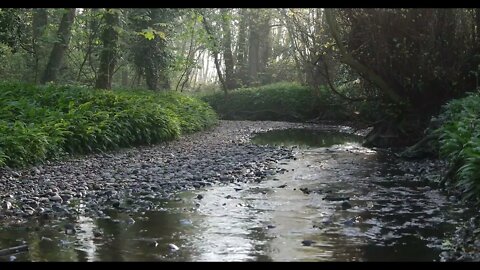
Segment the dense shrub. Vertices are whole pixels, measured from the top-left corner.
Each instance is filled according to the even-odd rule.
[[[439,139],[439,145],[440,155],[449,161],[454,182],[463,192],[466,199],[480,195],[480,99],[480,95],[477,93],[473,93],[466,97],[450,101],[444,108],[443,112],[439,117],[442,124],[436,131]]]
[[[231,119],[238,120],[242,119],[255,120],[302,120],[311,119],[317,117],[320,109],[319,102],[314,91],[307,87],[291,83],[278,83],[252,88],[247,88],[232,90],[227,97],[221,92],[205,96],[202,99],[209,103],[220,115],[223,119]]]
[[[315,118],[323,120],[335,120],[339,121],[354,120],[365,114],[371,108],[367,106],[362,106],[362,102],[350,102],[333,93],[325,87],[314,89],[294,83],[277,83],[256,87],[231,90],[226,98],[222,91],[200,97],[212,106],[222,119],[243,120],[270,120],[301,121],[310,120]],[[343,94],[352,90],[352,88],[342,89]]]
[[[182,134],[197,131],[213,125],[217,120],[215,112],[205,103],[197,99],[173,93],[160,94],[146,91],[104,91],[71,86],[37,86],[15,83],[0,83],[0,165],[19,166],[36,163],[67,154],[95,152],[142,144],[151,144],[176,138]]]

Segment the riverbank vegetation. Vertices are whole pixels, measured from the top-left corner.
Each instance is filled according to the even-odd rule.
[[[438,145],[441,157],[446,158],[449,162],[449,172],[447,181],[452,180],[453,184],[461,189],[466,199],[474,198],[478,199],[480,195],[480,103],[480,95],[477,93],[472,93],[466,97],[450,101],[446,106],[439,118],[442,120],[441,126],[437,129],[434,132],[438,139]]]
[[[16,83],[1,83],[0,88],[0,165],[17,166],[29,165],[70,154],[80,154],[110,150],[136,145],[151,144],[174,139],[183,134],[201,130],[216,123],[216,115],[208,105],[196,99],[175,93],[155,93],[144,91],[108,91],[69,86],[38,86]]]

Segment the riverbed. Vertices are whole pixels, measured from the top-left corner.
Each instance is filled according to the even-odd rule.
[[[362,137],[349,127],[330,125],[275,122],[221,121],[219,126],[211,130],[187,136],[175,142],[53,162],[24,170],[4,171],[0,179],[2,203],[0,237],[0,249],[20,245],[29,246],[27,251],[0,257],[4,261],[318,261],[438,261],[456,227],[471,217],[471,211],[436,186],[445,165],[435,160],[410,161],[401,160],[389,151],[361,147]]]

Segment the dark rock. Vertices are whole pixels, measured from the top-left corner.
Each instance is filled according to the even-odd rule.
[[[97,230],[93,230],[92,232],[93,232],[94,237],[98,238],[103,236],[103,233],[101,231]]]
[[[76,230],[74,225],[68,223],[64,225],[65,233],[65,234],[70,235],[72,235],[76,233]]]
[[[350,197],[345,196],[329,195],[331,194],[327,195],[323,198],[323,200],[330,201],[345,201],[350,199]]]
[[[60,197],[61,197],[63,201],[67,201],[73,197],[69,194],[61,194]]]
[[[112,202],[112,206],[116,208],[118,208],[120,206],[120,202],[117,200],[113,200]]]
[[[353,206],[348,202],[343,202],[341,205],[342,209],[345,210],[350,208]]]
[[[311,245],[316,243],[315,241],[309,240],[304,240],[301,242],[303,246],[311,246]]]
[[[199,200],[203,199],[205,197],[203,195],[199,194],[199,196],[198,194],[196,198]]]
[[[303,193],[308,195],[309,194],[312,192],[307,188],[300,188],[300,189]]]
[[[352,226],[356,223],[356,219],[354,218],[350,218],[352,219],[349,219],[343,222],[344,225],[348,226]]]
[[[284,184],[277,187],[278,188],[283,188],[288,187],[286,186],[288,185]]]

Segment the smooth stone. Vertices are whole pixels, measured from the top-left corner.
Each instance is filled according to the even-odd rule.
[[[52,196],[48,199],[51,201],[58,202],[62,202],[63,200],[58,194],[53,196]]]
[[[76,233],[76,230],[74,225],[69,223],[64,225],[65,233],[65,234],[70,235],[72,235]]]
[[[11,202],[7,201],[3,204],[3,208],[6,210],[9,210],[13,208],[13,206]]]
[[[174,244],[170,243],[168,245],[169,250],[172,251],[178,251],[179,249],[179,247]]]
[[[112,205],[113,207],[118,208],[120,206],[120,202],[118,200],[114,200],[112,203]]]
[[[130,225],[135,223],[135,220],[132,218],[128,218],[126,221],[126,223]]]
[[[350,208],[353,206],[348,202],[343,202],[341,205],[342,209],[345,210]]]

